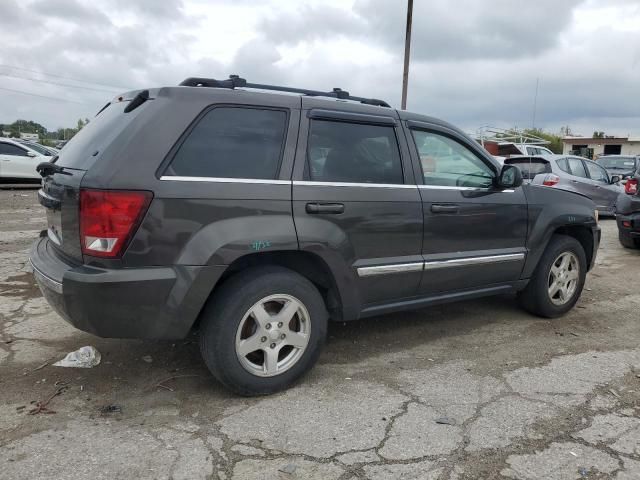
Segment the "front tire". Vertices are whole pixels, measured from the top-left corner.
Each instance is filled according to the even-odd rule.
[[[201,314],[200,343],[201,354],[208,368],[217,379],[233,392],[245,396],[264,395],[282,390],[290,386],[314,365],[318,358],[326,337],[328,314],[322,297],[315,286],[306,278],[290,270],[275,266],[252,268],[233,276],[216,291]]]
[[[587,267],[586,255],[582,246],[575,238],[563,235],[554,235],[547,246],[529,283],[525,289],[518,294],[518,299],[521,306],[529,312],[542,317],[549,318],[559,317],[572,309],[580,296],[585,282]]]

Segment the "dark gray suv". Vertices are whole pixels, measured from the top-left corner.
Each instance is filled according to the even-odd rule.
[[[324,92],[251,84],[235,76],[223,81],[192,77],[179,86],[131,92],[113,99],[51,162],[38,165],[43,181],[38,200],[47,210],[48,227],[31,251],[33,270],[44,296],[62,317],[78,328],[102,337],[166,339],[183,338],[197,326],[204,360],[215,377],[235,392],[246,395],[270,393],[289,386],[315,363],[325,339],[328,320],[344,321],[464,299],[514,292],[528,311],[546,317],[562,315],[576,304],[600,242],[594,203],[582,195],[523,183],[520,171],[512,165],[501,167],[482,147],[452,125],[430,117],[392,109],[383,101],[350,96],[340,89]]]

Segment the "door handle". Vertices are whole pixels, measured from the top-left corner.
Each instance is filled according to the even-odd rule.
[[[344,204],[340,203],[306,203],[306,212],[310,214],[340,214],[344,213],[345,208]]]
[[[459,209],[459,205],[451,204],[432,204],[431,207],[431,211],[434,213],[458,213]]]

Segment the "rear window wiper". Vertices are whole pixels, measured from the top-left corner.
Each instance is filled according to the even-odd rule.
[[[57,173],[68,175],[71,173],[64,171],[64,167],[53,163],[59,157],[55,156],[51,161],[42,162],[37,165],[36,170],[42,177],[45,177],[52,174]]]

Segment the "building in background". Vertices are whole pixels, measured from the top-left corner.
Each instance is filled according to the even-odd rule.
[[[29,133],[21,132],[20,134],[20,138],[24,140],[32,141],[37,142],[39,141],[39,135],[36,133]]]
[[[569,154],[578,155],[592,159],[598,156],[605,155],[640,155],[640,137],[608,137],[602,138],[580,137],[563,137],[563,154]]]

